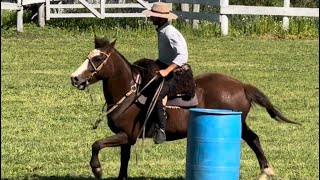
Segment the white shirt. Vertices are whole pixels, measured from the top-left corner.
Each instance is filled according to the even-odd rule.
[[[159,60],[163,62],[168,65],[170,65],[173,63],[181,67],[183,65],[187,63],[188,59],[188,51],[186,42],[184,38],[180,32],[168,22],[161,27],[157,30],[158,32],[158,40]]]

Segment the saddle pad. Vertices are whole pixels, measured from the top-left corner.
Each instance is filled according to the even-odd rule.
[[[163,100],[163,104],[166,106],[173,106],[186,107],[190,107],[197,106],[198,104],[198,99],[196,95],[188,101],[183,100],[182,97],[179,96],[173,99],[168,100],[167,97],[167,95]],[[148,98],[142,95],[136,100],[140,103],[144,105],[147,99]]]
[[[182,99],[183,98],[178,96],[173,99],[168,100],[166,104],[166,106],[173,106],[186,107],[190,107],[197,106],[198,104],[198,99],[196,94],[194,97],[187,101]]]

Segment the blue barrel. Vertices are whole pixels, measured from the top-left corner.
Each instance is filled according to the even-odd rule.
[[[186,174],[186,180],[239,180],[240,172],[240,160],[241,138],[241,111],[236,111],[220,109],[210,109],[192,108],[190,110],[190,114],[188,126],[187,143]]]

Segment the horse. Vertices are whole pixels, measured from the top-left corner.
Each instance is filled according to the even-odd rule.
[[[94,37],[95,48],[89,54],[80,67],[71,74],[71,85],[82,91],[89,86],[99,81],[102,81],[102,87],[108,112],[107,117],[109,127],[114,135],[95,141],[92,145],[92,154],[90,164],[92,172],[96,178],[102,178],[102,170],[98,156],[100,150],[106,147],[116,147],[120,146],[120,171],[117,179],[126,180],[128,177],[128,163],[130,159],[131,146],[135,144],[138,138],[142,138],[141,129],[145,127],[146,132],[144,136],[147,138],[152,138],[152,125],[154,121],[151,120],[144,126],[144,119],[146,112],[141,104],[136,102],[138,96],[137,89],[139,72],[134,70],[133,65],[114,47],[117,40],[111,41],[105,37]],[[271,176],[275,175],[273,170],[268,161],[260,144],[259,137],[254,131],[250,129],[246,123],[246,118],[252,106],[256,104],[264,108],[272,118],[280,122],[292,123],[302,125],[299,123],[288,119],[274,106],[266,95],[256,87],[252,85],[243,83],[239,80],[220,73],[206,73],[194,77],[196,88],[196,94],[198,98],[198,108],[219,109],[228,109],[242,112],[241,119],[241,137],[249,146],[254,151],[263,175]],[[190,112],[188,108],[166,108],[167,120],[165,130],[167,137],[166,141],[171,141],[186,138],[187,134],[188,121]]]

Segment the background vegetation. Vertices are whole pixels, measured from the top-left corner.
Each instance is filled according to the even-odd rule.
[[[243,15],[229,15],[229,36],[237,37],[242,36],[265,36],[275,38],[317,38],[319,35],[319,17],[289,17],[290,23],[288,30],[283,30],[282,25],[282,16],[265,16]],[[52,19],[46,22],[46,26],[74,31],[87,32],[92,32],[92,31],[105,33],[109,30],[116,31],[120,29],[124,29],[137,32],[149,32],[151,35],[154,31],[154,28],[151,23],[147,22],[146,18],[107,18],[103,20],[95,18],[75,18],[71,19],[68,18],[64,19]],[[183,29],[194,36],[205,37],[220,37],[220,23],[204,21],[200,21],[199,29],[192,29],[192,21],[188,22],[184,20],[177,20],[172,23],[180,29]],[[258,1],[250,0],[230,0],[229,4],[237,5],[260,6],[283,6],[283,0],[262,0]],[[16,14],[11,11],[7,11],[1,10],[1,29],[7,30],[5,29],[15,28],[16,24]],[[304,7],[313,8],[318,7],[317,1],[313,0],[291,0],[291,7]],[[218,7],[207,6],[201,5],[201,12],[216,12]],[[24,18],[24,23],[31,23],[31,11],[26,11]],[[180,10],[180,4],[174,4],[172,9]],[[193,8],[190,4],[190,10]],[[126,11],[122,9],[121,12]]]

